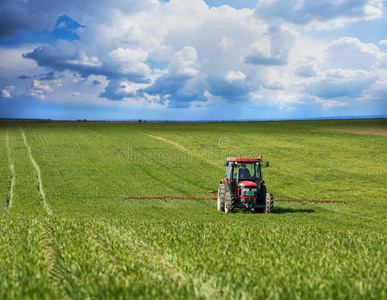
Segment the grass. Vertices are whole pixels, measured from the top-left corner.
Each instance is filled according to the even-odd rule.
[[[387,173],[385,153],[387,137],[375,133],[387,128],[387,120],[349,120],[345,121],[323,121],[151,125],[49,123],[13,124],[0,124],[0,202],[2,209],[0,220],[0,299],[105,298],[122,299],[126,298],[161,299],[181,298],[244,299],[300,299],[340,298],[357,299],[387,299],[386,215],[387,211],[386,190]],[[215,201],[197,200],[123,200],[124,196],[203,195],[204,190],[215,190],[224,173],[223,161],[228,156],[256,156],[257,152],[270,162],[270,167],[264,170],[264,177],[269,192],[279,197],[344,200],[349,204],[304,204],[275,202],[274,214],[254,214],[241,210],[233,214],[218,213]],[[350,132],[352,128],[368,133]],[[8,204],[12,185],[12,203]]]

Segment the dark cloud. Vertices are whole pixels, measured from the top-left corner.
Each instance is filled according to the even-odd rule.
[[[21,0],[2,0],[0,3],[0,39],[11,38],[22,30],[30,32],[45,30],[51,28],[55,25],[58,16],[65,12],[68,7],[74,6],[78,2],[74,0],[64,1],[40,0],[27,1]]]
[[[39,80],[44,81],[50,80],[54,80],[59,78],[59,76],[55,76],[55,72],[53,71],[43,74],[39,75]]]
[[[317,67],[313,64],[309,64],[298,67],[294,73],[298,76],[308,78],[314,77],[317,75],[318,71]]]
[[[117,101],[121,100],[125,98],[131,98],[135,96],[136,95],[132,92],[127,92],[124,90],[126,86],[122,84],[122,80],[110,80],[110,81],[104,92],[100,93],[99,97],[103,98],[107,98],[108,100]]]
[[[257,53],[251,53],[246,56],[243,58],[243,62],[246,63],[258,65],[266,65],[271,66],[280,65],[284,65],[286,62],[284,58],[285,57],[270,57],[266,56],[259,52],[255,52]]]
[[[17,78],[21,80],[31,79],[31,77],[30,76],[22,75],[18,77]]]
[[[185,83],[192,77],[182,75],[174,76],[172,76],[168,74],[160,77],[150,86],[148,88],[141,90],[151,95],[164,95],[173,94],[177,92],[179,90],[184,87]]]
[[[63,14],[76,18],[85,15],[86,11],[89,15],[88,20],[97,23],[102,19],[111,18],[113,11],[117,10],[124,14],[130,14],[138,12],[142,10],[151,8],[155,5],[152,1],[136,0],[112,0],[108,3],[103,0],[87,1],[89,0],[69,0],[63,1],[41,0],[32,0],[28,1],[22,0],[2,0],[0,3],[0,39],[8,39],[13,37],[23,30],[28,32],[32,32],[46,30],[50,31],[55,25],[58,17]]]
[[[251,83],[247,82],[243,80],[235,80],[231,83],[220,77],[209,77],[208,80],[209,87],[208,91],[215,96],[220,96],[226,100],[235,101],[241,101],[249,99],[249,93],[253,91],[254,89]],[[254,88],[257,89],[257,87]]]
[[[365,79],[360,79],[346,80],[341,82],[335,80],[327,79],[319,82],[313,83],[306,87],[305,90],[309,95],[313,95],[323,99],[333,99],[337,98],[344,97],[351,99],[361,97],[364,91],[370,87],[374,80],[373,79],[363,80]]]
[[[23,57],[34,60],[40,66],[48,67],[56,71],[72,70],[78,73],[85,78],[92,74],[97,75],[103,75],[110,79],[118,79],[120,78],[129,80],[138,83],[149,83],[149,79],[140,74],[134,72],[130,73],[121,73],[118,69],[111,65],[100,62],[97,57],[88,57],[78,41],[73,41],[59,40],[52,45],[40,47],[35,49],[31,52],[24,54]]]
[[[168,106],[172,108],[183,108],[190,107],[192,101],[207,101],[207,98],[203,95],[208,85],[204,79],[200,77],[196,78],[190,76],[184,75],[176,75],[167,74],[160,77],[150,86],[146,88],[141,90],[141,92],[146,93],[153,96],[160,96],[161,99],[168,100],[170,101]]]

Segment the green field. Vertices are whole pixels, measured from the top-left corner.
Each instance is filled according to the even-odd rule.
[[[183,299],[187,298],[240,299],[387,299],[387,135],[387,120],[375,120],[178,124],[24,123],[0,123],[0,299],[102,299],[106,298]],[[124,196],[204,195],[204,191],[216,190],[220,179],[224,177],[224,161],[227,156],[257,156],[261,153],[271,166],[263,171],[268,191],[280,197],[337,200],[345,200],[348,204],[293,203],[275,202],[273,214],[255,214],[241,210],[229,215],[216,210],[216,202],[212,200],[124,200]]]

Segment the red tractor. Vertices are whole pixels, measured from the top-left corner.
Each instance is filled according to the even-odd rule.
[[[255,213],[270,213],[273,209],[273,194],[267,193],[265,183],[262,179],[261,169],[262,155],[258,158],[238,158],[230,157],[225,160],[226,172],[225,179],[221,180],[218,191],[217,198],[217,207],[219,211],[223,211],[230,214],[235,208],[253,209]],[[269,167],[269,162],[266,161],[264,166]]]

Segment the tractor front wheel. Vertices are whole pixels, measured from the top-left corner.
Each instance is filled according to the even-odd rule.
[[[225,193],[225,213],[231,213],[233,209],[232,208],[232,202],[231,191],[230,193],[229,191]]]
[[[220,184],[218,189],[217,200],[217,210],[220,211],[225,211],[225,186],[224,184]]]

